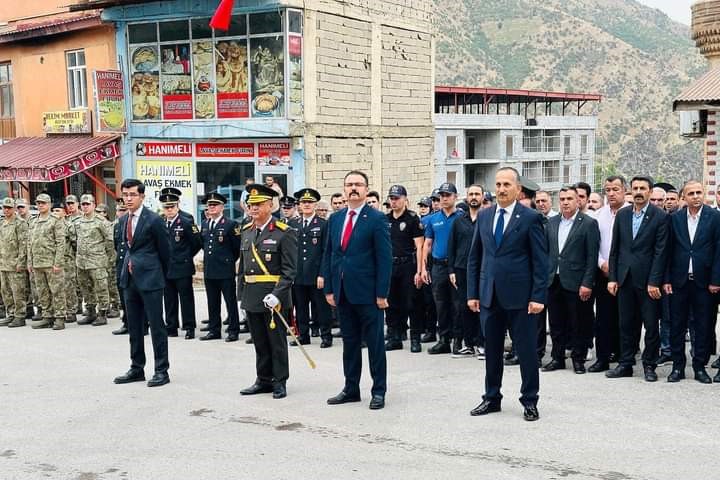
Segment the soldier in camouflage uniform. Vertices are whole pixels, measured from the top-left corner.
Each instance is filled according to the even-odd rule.
[[[119,308],[120,302],[115,264],[116,262],[116,253],[114,248],[112,258],[108,259],[108,291],[110,302],[110,306],[106,316],[109,318],[119,318],[120,316]],[[95,209],[95,212],[104,219],[111,236],[113,236],[114,228],[114,223],[109,220],[108,209],[105,204],[98,204]]]
[[[38,304],[42,313],[42,319],[32,322],[32,328],[53,328],[53,330],[61,330],[65,328],[66,303],[63,288],[64,277],[62,268],[65,260],[64,255],[66,240],[66,230],[62,218],[55,214],[50,212],[51,197],[45,193],[36,196],[36,203],[39,213],[29,228],[28,245],[28,270],[32,273],[38,297]]]
[[[32,274],[26,271],[24,273],[26,280],[26,314],[25,318],[36,320],[42,318],[39,311],[37,317],[33,307],[37,305],[37,296],[33,279],[32,278]],[[30,213],[27,202],[24,198],[18,198],[16,201],[16,210],[18,217],[19,217],[28,223],[28,227],[31,227],[34,220],[34,218]]]
[[[74,239],[70,233],[71,228],[75,221],[79,220],[82,216],[78,211],[78,198],[73,194],[66,196],[65,201],[67,213],[66,220],[68,227],[68,237],[71,242],[71,248],[66,250],[68,265],[68,269],[66,272],[66,288],[68,291],[66,298],[68,304],[68,308],[75,308],[75,314],[82,314],[82,295],[77,278],[76,254],[77,248]],[[74,303],[70,302],[74,299]]]
[[[0,224],[0,277],[2,281],[2,295],[6,307],[7,319],[0,321],[0,326],[18,327],[25,326],[26,290],[25,280],[27,271],[27,223],[15,214],[15,201],[7,196],[2,202],[4,218]]]
[[[69,224],[66,215],[65,204],[62,202],[55,202],[52,207],[52,213],[61,219],[63,224],[65,241],[64,255],[62,267],[63,283],[63,288],[62,292],[65,299],[65,323],[71,323],[76,321],[76,314],[77,294],[74,288],[68,287],[75,284],[75,278],[76,272],[74,247],[71,242],[69,232]]]
[[[95,326],[107,324],[106,314],[109,307],[107,259],[112,256],[114,247],[112,235],[104,220],[94,213],[95,201],[92,195],[86,194],[81,196],[81,206],[84,216],[72,223],[71,234],[77,246],[76,260],[78,280],[88,299],[97,299],[98,305],[97,313],[94,305],[88,305],[88,315],[77,323],[82,325],[91,323]]]

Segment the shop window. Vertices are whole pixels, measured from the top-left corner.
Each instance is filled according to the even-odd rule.
[[[87,108],[87,73],[84,49],[66,52],[68,86],[69,100],[69,109]]]
[[[246,15],[235,15],[231,17],[231,21],[229,27],[227,31],[217,30],[215,32],[215,38],[226,37],[245,36],[247,33],[247,19]]]
[[[12,65],[9,63],[0,63],[0,118],[14,118],[14,113],[12,79]]]
[[[202,214],[202,200],[205,194],[216,191],[227,197],[224,214],[233,219],[241,219],[244,215],[241,206],[241,198],[245,187],[243,179],[254,178],[255,165],[251,162],[203,162],[196,163],[198,190],[204,193],[198,193],[197,198],[198,211],[196,217],[199,223],[204,218]]]
[[[161,42],[185,40],[189,40],[189,29],[188,20],[179,20],[175,21],[159,22],[159,33]]]
[[[152,43],[157,42],[157,23],[152,23],[132,24],[128,26],[128,34],[130,44]]]
[[[272,12],[268,12],[255,14],[251,14],[249,18],[250,34],[279,33],[283,31],[283,15],[276,11]]]
[[[294,10],[290,10],[288,16],[288,32],[303,35],[303,19],[301,11]]]
[[[263,117],[284,116],[284,102],[283,98],[284,82],[284,40],[282,36],[250,38],[250,52],[252,83],[252,90],[251,95],[252,99],[251,108],[253,116]]]
[[[209,26],[210,18],[203,18],[199,19],[191,19],[191,31],[193,39],[208,39],[212,37],[212,28]]]

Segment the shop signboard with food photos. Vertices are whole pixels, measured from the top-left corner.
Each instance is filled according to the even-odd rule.
[[[287,116],[288,102],[294,102],[293,112],[298,113],[302,95],[301,28],[301,11],[280,9],[269,12],[233,15],[228,31],[213,30],[209,25],[210,17],[181,19],[128,24],[130,86],[132,98],[133,121],[213,120],[255,118],[282,118]],[[294,80],[288,87],[287,68]],[[289,40],[292,48],[292,56],[286,55]],[[292,33],[285,27],[294,25]],[[291,99],[286,98],[288,90],[292,95]]]
[[[95,70],[93,76],[95,99],[95,114],[98,132],[119,133],[124,133],[127,131],[125,110],[125,92],[122,72],[113,70]]]

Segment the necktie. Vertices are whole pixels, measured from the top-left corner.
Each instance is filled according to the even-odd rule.
[[[500,208],[498,211],[499,214],[494,233],[494,240],[495,238],[496,247],[499,247],[503,237],[504,229],[504,223],[505,223],[504,219],[505,209]]]
[[[127,239],[128,243],[132,243],[133,237],[132,227],[133,217],[134,216],[131,212],[128,217],[127,226]]]
[[[172,223],[171,221],[167,221],[167,228],[170,229]]]
[[[213,220],[211,220],[210,223],[210,228],[209,226],[210,231],[214,230],[215,225],[215,221]]]
[[[306,218],[303,223],[303,229],[307,229],[309,221]]]
[[[353,219],[356,213],[353,209],[348,212],[348,220],[344,230],[341,242],[341,250],[345,251],[349,242],[352,233],[353,227]]]

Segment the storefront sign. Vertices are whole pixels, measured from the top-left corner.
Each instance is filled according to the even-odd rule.
[[[196,156],[200,157],[219,158],[253,158],[255,155],[255,143],[198,143],[196,146]]]
[[[192,143],[171,143],[149,142],[144,142],[142,143],[137,143],[135,149],[136,156],[141,157],[192,157]]]
[[[159,199],[160,192],[163,188],[172,187],[179,189],[182,193],[180,200],[180,208],[188,212],[193,212],[193,161],[185,160],[174,161],[167,160],[136,159],[136,177],[145,184],[145,199],[144,206],[154,211],[158,211],[162,208]]]
[[[290,143],[258,143],[258,162],[259,166],[281,166],[286,167],[290,166]]]
[[[97,131],[102,132],[123,133],[127,132],[126,125],[125,97],[123,78],[121,71],[107,70],[109,71],[94,71],[95,111],[95,116],[97,120]]]
[[[108,160],[111,160],[117,157],[119,152],[117,143],[113,142],[82,155],[77,158],[60,165],[49,168],[7,168],[0,171],[0,181],[52,182],[66,178],[86,170]]]
[[[90,114],[88,109],[81,110],[64,111],[46,112],[43,113],[43,128],[46,134],[85,134],[92,133],[90,122]]]
[[[193,119],[192,95],[164,95],[163,97],[162,104],[163,118],[169,120]]]

